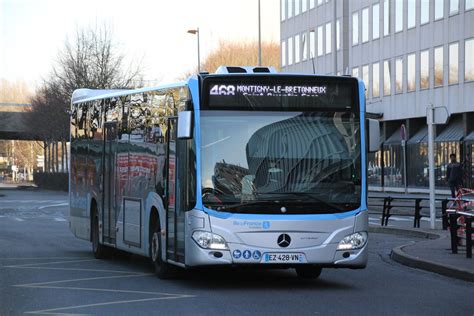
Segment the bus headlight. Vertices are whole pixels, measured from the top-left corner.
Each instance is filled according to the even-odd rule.
[[[215,249],[224,250],[229,249],[224,238],[216,234],[210,233],[211,232],[200,231],[197,231],[193,232],[192,237],[197,244],[202,248],[207,249]]]
[[[366,244],[368,235],[366,234],[368,233],[363,231],[361,232],[354,233],[343,238],[339,243],[337,247],[337,250],[346,250],[359,249],[363,247]]]

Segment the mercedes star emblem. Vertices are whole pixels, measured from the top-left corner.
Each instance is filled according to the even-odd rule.
[[[288,247],[290,245],[291,241],[291,237],[287,234],[281,234],[278,238],[277,242],[280,247]]]

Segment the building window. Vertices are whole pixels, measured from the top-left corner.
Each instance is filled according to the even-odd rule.
[[[336,50],[339,51],[340,49],[340,22],[339,18],[336,22]]]
[[[465,41],[465,81],[470,81],[474,80],[474,38]]]
[[[416,26],[416,0],[408,0],[407,4],[408,10],[407,23],[407,27],[408,29],[412,28]]]
[[[450,5],[449,10],[450,8],[449,14],[452,15],[459,13],[459,0],[450,0]]]
[[[385,60],[383,66],[384,64],[383,71],[383,92],[384,96],[387,96],[391,94],[391,67],[390,60]]]
[[[308,56],[307,52],[308,52],[307,33],[303,33],[302,36],[302,59],[303,61],[307,60],[307,56]]]
[[[457,84],[458,82],[459,73],[458,69],[459,59],[459,45],[457,42],[449,45],[449,72],[448,83],[451,84]]]
[[[302,0],[293,0],[294,2],[294,15],[296,16],[300,14],[300,1]]]
[[[390,34],[390,0],[384,0],[384,19],[383,23],[384,27],[384,36],[386,36]]]
[[[420,7],[420,24],[425,24],[429,22],[429,16],[430,0],[421,0]]]
[[[409,187],[429,187],[428,160],[428,145],[426,140],[427,128],[422,128],[406,144],[407,157],[410,157],[409,163],[407,165],[407,183]]]
[[[395,3],[395,32],[398,32],[403,30],[403,4],[404,0],[396,0]]]
[[[378,39],[380,35],[380,6],[379,4],[375,4],[372,8],[372,39]]]
[[[310,52],[309,56],[312,60],[315,56],[315,32],[316,31],[312,30],[310,32],[310,41],[309,46]]]
[[[361,25],[362,23],[362,43],[368,42],[369,38],[369,8],[366,8],[362,10]]]
[[[281,21],[284,21],[286,17],[286,0],[281,0]]]
[[[362,79],[364,83],[365,87],[365,97],[369,96],[368,95],[369,79],[369,65],[366,65],[362,66]]]
[[[323,47],[323,26],[319,26],[318,29],[317,39],[318,45],[317,49],[318,55],[318,56],[322,56],[324,52]]]
[[[310,9],[314,9],[315,5],[315,0],[309,0],[310,5],[309,6]]]
[[[358,78],[359,76],[359,67],[356,67],[352,68],[352,77]]]
[[[307,10],[307,0],[302,0],[301,9],[302,13],[306,12]]]
[[[287,5],[288,3],[287,10],[287,17],[290,18],[293,16],[293,4],[294,0],[288,0]]]
[[[396,66],[395,73],[395,93],[402,93],[403,91],[403,57],[400,57],[396,59],[396,63],[395,68]]]
[[[354,12],[352,16],[352,45],[357,45],[359,41],[359,25],[358,12]]]
[[[282,67],[286,66],[286,42],[283,40],[281,44],[281,65]]]
[[[443,84],[443,48],[442,46],[434,49],[434,85],[435,87],[444,85]]]
[[[425,50],[420,53],[420,89],[428,89],[429,87],[429,50]]]
[[[414,53],[407,56],[407,91],[410,92],[415,91],[416,87],[416,81],[415,70],[416,64],[415,66],[416,61],[416,57]]]
[[[300,61],[301,52],[300,47],[300,35],[298,34],[299,35],[295,35],[294,43],[295,49],[295,58],[294,56],[295,63],[299,63]]]
[[[289,38],[288,39],[288,65],[291,65],[293,62],[293,38],[291,37]]]
[[[466,0],[465,5],[465,10],[468,11],[466,10],[474,9],[474,0]]]
[[[434,19],[437,20],[442,19],[444,16],[444,0],[435,0],[435,6]]]
[[[332,53],[331,52],[332,48],[331,37],[332,39],[331,32],[331,23],[327,23],[326,26],[326,33],[325,31],[326,37],[326,51],[325,49],[326,54]]]
[[[372,65],[372,97],[379,97],[380,95],[380,67],[378,62]]]

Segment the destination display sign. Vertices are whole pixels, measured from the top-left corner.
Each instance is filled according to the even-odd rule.
[[[210,88],[210,95],[217,96],[243,94],[241,95],[254,96],[308,96],[317,97],[321,95],[325,95],[327,92],[327,86],[305,86],[283,85],[273,85],[239,84],[236,85],[214,84]]]
[[[358,82],[355,78],[341,77],[301,76],[269,76],[254,77],[248,76],[214,77],[205,78],[203,84],[203,104],[202,109],[233,110],[312,111],[322,110],[339,111],[359,111],[358,103]]]

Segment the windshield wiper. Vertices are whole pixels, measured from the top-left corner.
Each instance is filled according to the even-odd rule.
[[[288,196],[299,197],[303,197],[305,198],[304,202],[315,202],[323,204],[327,206],[328,207],[333,208],[341,212],[346,210],[347,209],[341,207],[338,205],[324,200],[315,196],[314,194],[305,192],[269,192],[260,194],[278,195],[280,198],[288,198]]]

